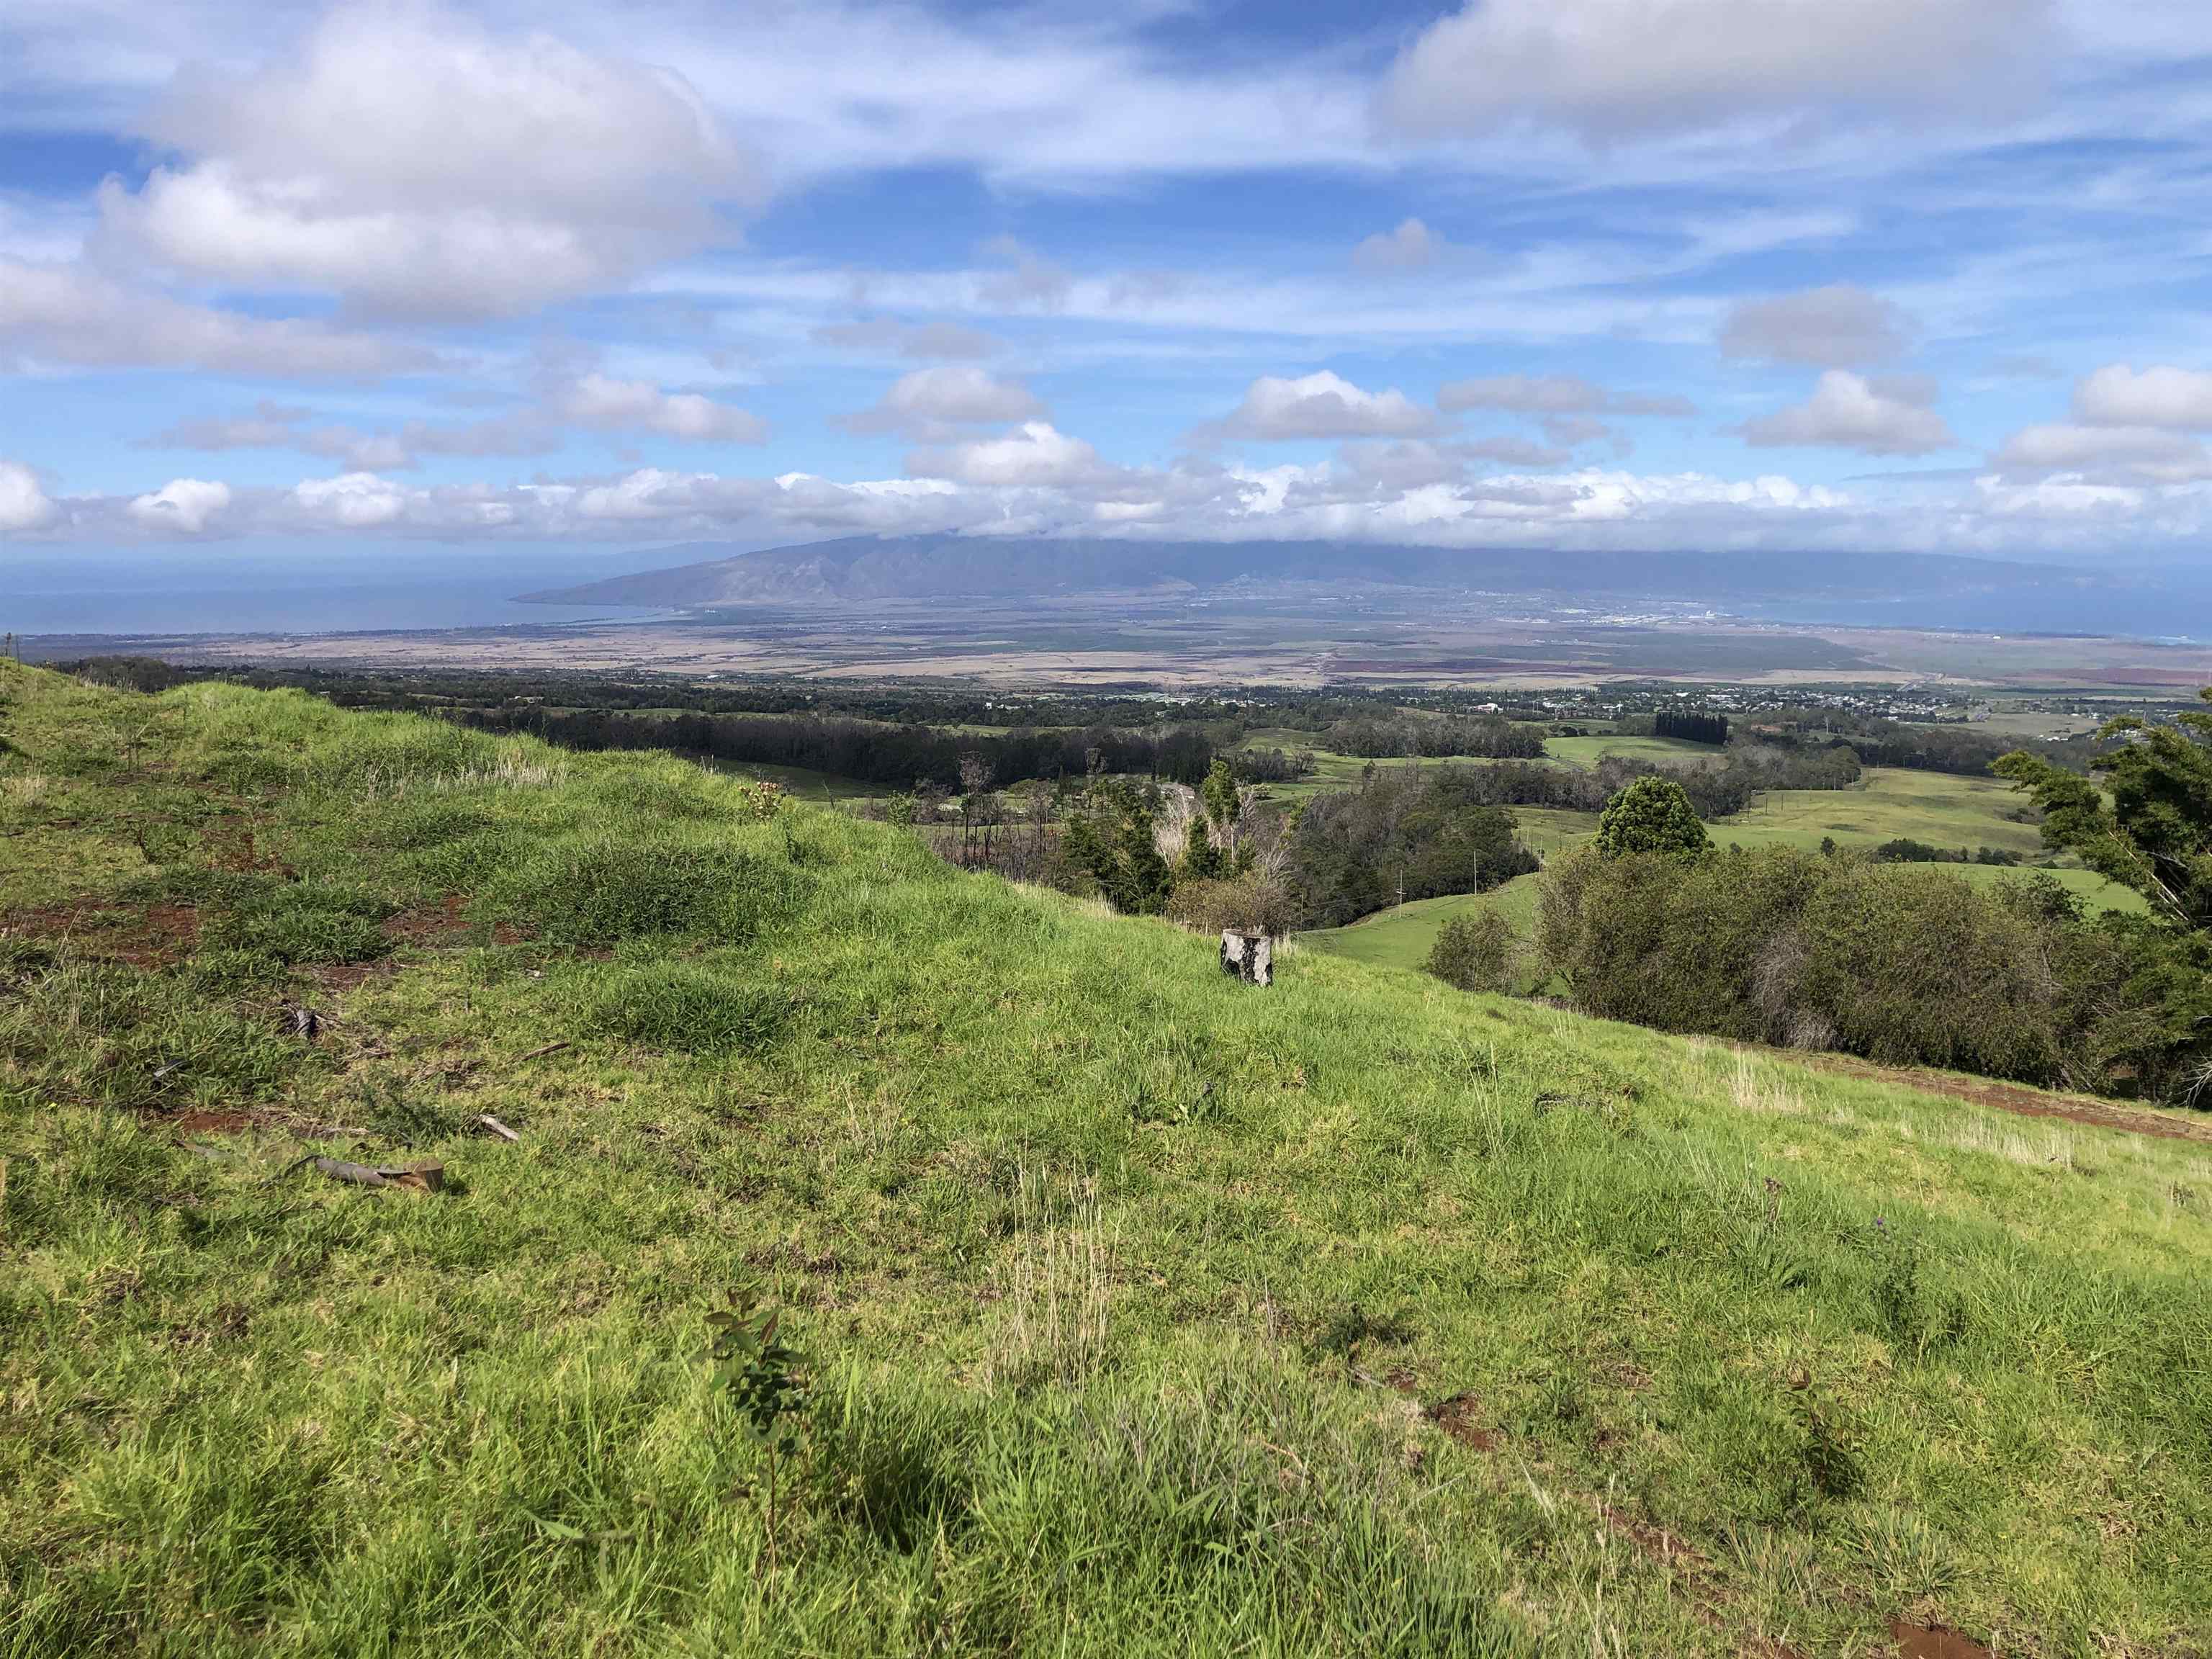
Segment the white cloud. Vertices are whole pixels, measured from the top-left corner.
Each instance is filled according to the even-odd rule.
[[[34,530],[46,524],[57,515],[54,505],[46,494],[36,474],[21,463],[0,459],[0,533]]]
[[[842,424],[856,433],[897,432],[921,441],[939,441],[952,436],[957,427],[1042,420],[1046,412],[1041,402],[1018,382],[1000,380],[973,364],[946,364],[914,371],[897,379],[873,407],[845,417]]]
[[[1418,218],[1407,217],[1389,233],[1379,233],[1365,238],[1353,249],[1353,264],[1360,270],[1378,272],[1418,269],[1435,263],[1446,249],[1445,240]]]
[[[1854,284],[1838,283],[1792,294],[1739,302],[1731,312],[1719,337],[1722,351],[1733,357],[1827,368],[1863,368],[1890,361],[1904,351],[1908,331],[1903,315],[1893,304]]]
[[[1024,423],[1017,433],[997,438],[974,440],[942,448],[919,451],[907,459],[909,474],[979,486],[1071,489],[1097,480],[1115,471],[1103,465],[1091,444],[1061,434],[1048,422],[1038,421]]]
[[[198,535],[232,504],[232,490],[226,483],[185,477],[172,480],[155,491],[135,497],[129,505],[130,516],[143,527],[170,533]]]
[[[1381,105],[1389,119],[1417,133],[1481,132],[1521,118],[1563,126],[1599,141],[1714,129],[1741,118],[1832,110],[1946,118],[1980,107],[2010,104],[2032,85],[2052,40],[2050,0],[1471,0],[1463,9],[1428,27],[1401,53],[1389,75]]]
[[[163,263],[260,289],[303,289],[337,295],[358,308],[388,314],[465,319],[512,314],[622,284],[653,265],[704,245],[720,232],[715,204],[756,197],[759,181],[688,85],[673,75],[582,51],[544,33],[507,38],[427,6],[367,1],[327,13],[300,48],[240,80],[210,67],[183,71],[145,124],[148,137],[194,160],[155,168],[137,192],[112,179],[100,196],[107,229]]]
[[[95,367],[144,366],[298,378],[353,378],[433,366],[435,359],[420,346],[299,319],[269,319],[219,311],[131,289],[82,264],[30,264],[0,258],[0,362]]]
[[[766,441],[767,423],[748,411],[693,393],[667,393],[647,381],[620,381],[596,373],[583,376],[553,401],[554,412],[574,423],[603,431],[647,432],[691,442],[758,443]]]
[[[290,494],[311,520],[350,530],[377,528],[395,523],[409,509],[409,495],[399,486],[372,472],[354,472],[325,479],[302,481]]]
[[[1223,436],[1270,441],[1418,435],[1433,426],[1432,416],[1395,388],[1371,393],[1327,370],[1293,379],[1264,375],[1253,380],[1238,408],[1227,417],[1195,434],[1202,438]]]
[[[2079,382],[2074,394],[2074,410],[2080,421],[2096,426],[2157,428],[2184,431],[2212,431],[2212,373],[2157,365],[2137,373],[2130,364],[2111,364],[2099,368]]]
[[[2032,477],[2057,473],[2103,473],[2145,483],[2180,483],[2212,478],[2212,455],[2203,442],[2176,432],[2150,427],[2099,426],[2053,423],[2031,426],[2010,435],[1994,459],[1994,463],[2008,478]]]
[[[1747,442],[1759,447],[1810,446],[1838,447],[1880,456],[1915,456],[1952,447],[1956,441],[1941,416],[1930,407],[1933,389],[1923,383],[1896,379],[1870,380],[1846,370],[1832,369],[1823,374],[1808,401],[1747,423],[1742,431]]]

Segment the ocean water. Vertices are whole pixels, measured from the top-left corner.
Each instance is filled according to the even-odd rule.
[[[654,568],[663,559],[656,553],[577,556],[571,549],[520,557],[503,550],[495,556],[457,552],[434,558],[412,547],[399,556],[325,558],[93,556],[74,558],[0,547],[0,629],[24,636],[298,633],[550,624],[607,616],[634,619],[657,614],[603,605],[585,607],[515,603],[514,595]]]

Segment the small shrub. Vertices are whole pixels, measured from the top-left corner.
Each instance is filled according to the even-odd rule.
[[[1517,944],[1510,921],[1495,909],[1484,906],[1447,920],[1424,966],[1426,972],[1463,991],[1502,992],[1510,988],[1516,964]]]
[[[1230,878],[1178,882],[1168,903],[1167,915],[1180,925],[1204,933],[1216,933],[1228,929],[1282,937],[1291,931],[1295,921],[1295,902],[1282,884],[1249,872]]]

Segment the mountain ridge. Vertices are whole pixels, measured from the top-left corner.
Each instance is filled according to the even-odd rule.
[[[658,608],[840,601],[1067,595],[1180,587],[1203,590],[1264,582],[1314,582],[1500,593],[1566,593],[1719,600],[1884,592],[1899,595],[2094,588],[2111,580],[2100,573],[2063,566],[2012,563],[1937,554],[1633,554],[1538,550],[1451,550],[1366,543],[1147,541],[944,536],[853,537],[730,554],[707,542],[668,548],[672,559],[693,552],[715,555],[604,580],[518,594],[520,603],[605,604]]]

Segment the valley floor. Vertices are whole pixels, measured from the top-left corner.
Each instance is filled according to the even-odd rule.
[[[1305,949],[1261,992],[1223,979],[1210,941],[940,866],[902,831],[797,803],[764,817],[740,781],[651,755],[592,756],[215,684],[143,698],[6,666],[0,682],[0,1653],[1822,1654],[1934,1650],[1917,1632],[1948,1628],[2000,1655],[2205,1655],[2212,1626],[2212,1146],[2059,1119],[1490,998]],[[700,1355],[737,1285],[779,1308],[807,1389],[774,1471]],[[435,1194],[344,1185],[301,1158],[442,1162]]]

